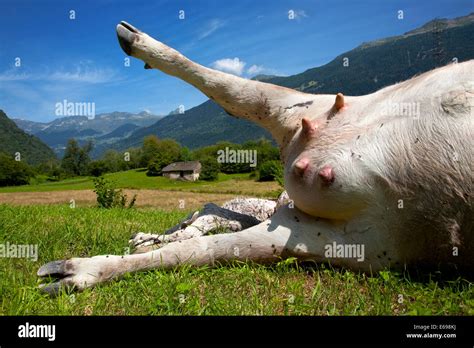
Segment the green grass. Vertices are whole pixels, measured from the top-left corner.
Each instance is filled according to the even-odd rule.
[[[224,193],[242,195],[249,194],[260,197],[277,197],[279,192],[281,191],[275,182],[267,183],[261,183],[249,178],[249,173],[229,174],[219,173],[218,180],[211,182],[201,181],[191,182],[172,180],[162,176],[154,177],[146,176],[145,170],[130,170],[126,171],[106,174],[105,177],[114,182],[117,188],[128,189],[153,189],[168,190],[185,191],[201,193]],[[63,180],[56,182],[49,182],[45,181],[45,177],[39,176],[31,181],[30,185],[4,187],[0,187],[0,193],[5,192],[39,192],[94,189],[93,177],[77,177]]]
[[[204,181],[189,182],[172,180],[165,177],[154,177],[146,176],[145,170],[130,170],[126,171],[106,174],[106,178],[115,182],[118,188],[143,189],[182,189],[199,187],[208,184]],[[71,190],[94,189],[93,177],[76,177],[54,182],[50,182],[44,181],[44,177],[39,176],[38,180],[32,179],[32,184],[28,185],[3,187],[0,188],[0,192],[33,192],[56,191]],[[249,178],[249,173],[239,174],[228,174],[220,173],[218,180],[212,183],[227,181],[232,179],[237,180],[244,180]]]
[[[344,270],[335,270],[323,265],[302,268],[290,260],[271,267],[242,263],[213,269],[205,267],[197,268],[186,267],[169,271],[152,271],[127,275],[123,278],[73,295],[63,293],[53,299],[37,291],[37,278],[35,274],[40,265],[49,261],[76,256],[91,256],[99,254],[123,253],[131,234],[138,231],[150,232],[161,231],[177,222],[187,214],[183,212],[163,212],[150,209],[130,210],[87,208],[70,209],[68,205],[14,207],[0,204],[0,243],[38,244],[39,258],[37,262],[23,259],[0,259],[0,314],[5,315],[175,315],[286,315],[429,315],[474,315],[474,293],[473,284],[465,280],[440,283],[434,281],[418,282],[388,271],[372,277]]]

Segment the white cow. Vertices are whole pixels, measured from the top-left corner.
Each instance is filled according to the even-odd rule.
[[[376,271],[389,267],[398,269],[408,266],[433,269],[454,267],[467,272],[474,271],[474,242],[472,198],[473,184],[473,151],[474,61],[445,66],[365,96],[351,97],[308,94],[270,84],[241,78],[201,66],[123,21],[116,27],[120,44],[126,53],[144,61],[146,68],[157,69],[192,84],[234,116],[250,120],[267,129],[279,144],[285,168],[285,187],[295,206],[283,205],[268,220],[250,222],[234,211],[246,214],[245,207],[265,206],[263,215],[271,215],[265,202],[246,202],[240,212],[237,203],[221,210],[217,207],[194,216],[173,230],[169,238],[139,234],[131,241],[137,245],[159,243],[160,248],[139,254],[119,256],[108,255],[51,262],[41,267],[37,274],[41,277],[54,276],[57,281],[44,287],[46,291],[55,292],[62,286],[84,289],[130,272],[153,269],[168,269],[183,263],[202,265],[237,260],[271,263],[290,256],[318,262],[329,261],[334,265],[362,271]],[[206,223],[213,224],[209,216],[217,217],[232,230],[244,229],[239,232],[204,236]]]

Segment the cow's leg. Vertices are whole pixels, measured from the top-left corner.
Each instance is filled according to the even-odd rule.
[[[156,40],[125,22],[121,22],[117,27],[117,33],[120,44],[125,53],[142,60],[146,63],[144,68],[151,68],[160,70],[170,75],[178,77],[194,86],[220,105],[231,115],[250,120],[266,128],[280,145],[285,145],[300,126],[300,121],[306,111],[310,111],[313,116],[317,114],[315,107],[323,111],[330,110],[335,101],[335,95],[315,95],[303,93],[290,89],[266,83],[242,78],[204,67],[190,60],[175,50]]]
[[[88,258],[73,258],[68,260],[51,262],[41,267],[38,272],[38,276],[43,277],[51,276],[59,281],[42,287],[42,289],[50,293],[56,293],[61,286],[74,287],[80,290],[120,276],[128,272],[155,269],[168,269],[182,264],[205,265],[211,265],[217,262],[222,263],[234,260],[250,260],[267,263],[278,260],[282,256],[290,253],[285,249],[292,233],[293,226],[287,225],[287,221],[294,224],[289,217],[294,210],[297,215],[305,215],[295,210],[284,207],[277,212],[271,219],[243,231],[234,233],[213,235],[189,239],[167,244],[161,248],[147,253],[120,256],[114,255],[105,255]],[[301,246],[304,241],[304,237],[294,250],[304,250]]]
[[[388,264],[384,260],[376,257],[379,239],[370,231],[344,231],[348,228],[355,228],[356,224],[339,223],[312,217],[296,209],[285,206],[280,209],[271,219],[240,232],[199,237],[168,244],[159,249],[147,253],[121,256],[111,255],[96,256],[89,258],[73,258],[68,260],[51,262],[41,267],[38,272],[39,277],[56,277],[56,282],[42,287],[46,292],[55,293],[61,286],[72,287],[80,290],[119,277],[125,273],[155,269],[169,269],[182,264],[191,264],[197,266],[228,262],[234,260],[270,263],[292,256],[300,260],[329,261],[336,265],[347,266],[365,271],[378,269]],[[344,245],[351,243],[365,243],[365,254],[363,258],[349,257],[327,257],[327,245]]]

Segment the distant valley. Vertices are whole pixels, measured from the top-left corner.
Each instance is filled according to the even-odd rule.
[[[99,155],[110,144],[131,135],[133,131],[138,128],[150,126],[165,116],[155,115],[144,111],[137,114],[122,112],[103,113],[97,115],[93,118],[89,118],[85,116],[71,116],[59,118],[47,123],[42,123],[19,119],[12,119],[16,124],[26,132],[36,136],[53,149],[57,155],[61,156],[69,138],[76,138],[80,143],[85,142],[90,140],[94,142],[94,154]]]

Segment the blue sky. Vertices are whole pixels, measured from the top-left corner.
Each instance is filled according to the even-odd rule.
[[[140,112],[144,109],[156,114],[165,114],[183,104],[188,109],[208,99],[193,87],[155,70],[144,70],[142,62],[131,57],[131,67],[124,66],[125,55],[118,45],[114,28],[121,20],[125,20],[201,64],[229,71],[244,77],[250,77],[259,73],[283,75],[291,75],[328,62],[338,55],[357,46],[362,42],[400,34],[413,29],[434,18],[452,18],[474,12],[474,0],[333,0],[329,1],[253,0],[220,1],[216,0],[179,0],[135,1],[85,0],[51,1],[0,0],[0,21],[2,28],[0,43],[0,106],[9,116],[38,121],[49,121],[55,118],[55,104],[65,99],[72,102],[94,102],[97,113],[116,111]],[[404,20],[397,19],[397,10],[404,10]],[[15,67],[15,58],[21,58],[21,67]],[[294,10],[295,18],[291,21],[287,13]],[[69,18],[70,10],[75,10],[75,20]],[[179,10],[184,10],[185,19],[179,19]]]

